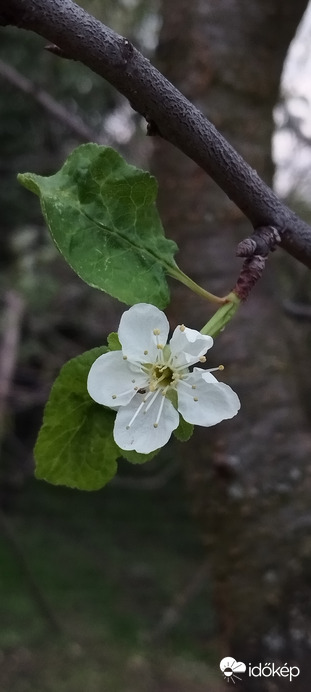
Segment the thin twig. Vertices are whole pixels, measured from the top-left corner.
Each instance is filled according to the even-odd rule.
[[[2,510],[0,510],[0,524],[3,534],[6,539],[24,577],[33,600],[37,607],[39,612],[44,620],[48,624],[51,631],[58,635],[62,634],[62,629],[47,601],[33,576],[32,572],[16,537],[12,526]]]
[[[0,24],[10,24],[36,32],[55,45],[68,56],[83,63],[110,82],[118,91],[128,98],[133,108],[147,119],[150,132],[157,133],[180,149],[206,171],[243,212],[255,228],[262,226],[274,226],[281,235],[280,245],[290,254],[311,268],[311,228],[284,204],[280,200],[198,109],[194,106],[157,70],[135,48],[129,41],[101,23],[70,0],[1,0]]]
[[[292,300],[288,299],[283,301],[283,308],[285,313],[296,319],[311,322],[311,303],[304,303],[297,301]]]
[[[145,637],[148,642],[160,639],[168,633],[173,628],[178,624],[182,618],[186,608],[193,599],[196,598],[205,585],[209,574],[210,562],[205,560],[199,567],[192,576],[191,580],[187,583],[183,590],[178,593],[173,599],[172,603],[165,609],[156,625],[150,633]]]
[[[99,143],[105,143],[103,139],[99,138],[97,134],[83,122],[81,118],[67,109],[63,105],[59,103],[45,90],[23,75],[14,68],[0,59],[0,76],[16,88],[30,96],[46,111],[55,118],[61,122],[77,136],[81,141],[86,142],[92,141]]]
[[[0,348],[0,446],[3,437],[7,404],[11,388],[17,357],[20,335],[21,325],[24,312],[24,302],[21,296],[13,290],[8,290],[4,297],[4,309],[2,323],[2,338]]]
[[[25,307],[23,298],[18,293],[13,290],[8,290],[4,297],[4,314],[2,322],[3,332],[0,353],[0,446],[1,446],[4,429],[6,413],[16,364],[19,344],[21,326]],[[12,526],[2,510],[0,508],[0,524],[3,534],[7,541],[24,576],[27,583],[34,602],[35,602],[41,615],[48,623],[51,630],[57,633],[61,633],[61,629],[55,617],[35,580],[22,550],[16,537]]]

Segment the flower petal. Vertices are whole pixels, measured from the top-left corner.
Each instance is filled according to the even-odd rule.
[[[178,400],[178,409],[187,422],[207,427],[217,424],[222,420],[231,418],[236,415],[240,407],[240,402],[238,397],[234,391],[227,385],[223,383],[219,383],[211,374],[199,368],[195,368],[184,381],[182,380],[177,384]]]
[[[97,403],[113,408],[126,405],[134,397],[137,392],[135,388],[140,388],[147,383],[147,379],[146,374],[137,369],[131,368],[128,362],[124,360],[121,351],[112,351],[104,354],[98,357],[93,364],[89,372],[87,383],[87,388],[90,395]]]
[[[173,365],[179,367],[183,366],[187,367],[199,361],[199,358],[205,354],[213,345],[213,338],[207,335],[203,335],[198,331],[180,325],[175,329],[170,342],[170,347],[173,358]]]
[[[179,420],[179,414],[168,399],[164,398],[164,402],[161,392],[145,413],[148,403],[141,409],[131,424],[131,422],[143,400],[143,396],[139,394],[125,407],[120,408],[117,414],[114,427],[114,437],[115,441],[120,448],[126,450],[135,450],[140,453],[148,453],[157,449],[165,445],[168,441],[174,429],[178,428]],[[162,412],[156,428],[154,427],[161,405],[163,406]]]
[[[159,353],[157,348],[157,344],[166,345],[169,329],[169,323],[164,313],[154,306],[146,303],[141,303],[135,305],[123,313],[119,327],[118,334],[122,347],[123,354],[127,356],[128,360],[132,363],[146,363],[155,362]],[[154,330],[159,330],[158,334],[154,335]]]

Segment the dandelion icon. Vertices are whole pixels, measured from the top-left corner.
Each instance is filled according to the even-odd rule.
[[[241,672],[246,672],[246,665],[242,662],[238,662],[233,658],[227,656],[221,660],[220,665],[220,670],[222,671],[227,682],[233,682],[235,685],[235,679],[240,680],[242,679],[235,673]]]

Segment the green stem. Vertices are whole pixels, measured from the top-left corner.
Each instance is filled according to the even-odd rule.
[[[224,304],[225,299],[215,295],[207,291],[195,282],[183,272],[176,266],[176,271],[174,268],[170,267],[167,268],[167,272],[168,274],[182,283],[195,293],[212,302],[220,304]]]
[[[201,329],[201,333],[203,334],[212,336],[214,338],[223,330],[226,325],[233,317],[237,310],[239,306],[241,301],[233,291],[226,298],[227,302],[220,307],[206,325]]]

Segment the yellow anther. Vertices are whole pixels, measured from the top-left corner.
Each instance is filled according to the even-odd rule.
[[[117,397],[118,396],[114,394],[113,396],[112,394],[112,399],[116,399]]]
[[[185,331],[185,325],[183,324],[179,326],[180,331],[183,332]]]
[[[194,397],[193,399],[196,403],[198,401],[198,397]]]
[[[192,389],[196,389],[196,385],[192,385]]]
[[[127,356],[125,354],[123,357],[123,360],[127,360]]]
[[[157,349],[162,350],[163,350],[164,347],[163,344],[157,344]]]
[[[159,335],[160,333],[160,329],[156,328],[153,330],[153,334],[155,335]]]
[[[219,365],[218,369],[221,371],[225,370],[224,369],[224,365]]]
[[[205,356],[201,356],[199,359],[199,360],[201,363],[205,363],[206,362],[206,358]]]
[[[148,350],[144,350],[144,355],[147,355],[148,354]]]
[[[154,428],[157,428],[158,426],[157,422],[156,424],[155,422],[153,425]]]

